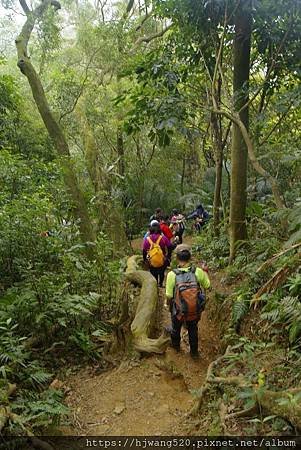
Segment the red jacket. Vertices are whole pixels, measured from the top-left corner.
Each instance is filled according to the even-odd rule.
[[[160,228],[163,234],[170,240],[173,236],[173,234],[171,230],[166,223],[161,222],[160,224]]]

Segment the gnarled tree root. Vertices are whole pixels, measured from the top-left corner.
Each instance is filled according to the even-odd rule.
[[[126,279],[132,283],[139,285],[141,289],[139,300],[134,319],[131,324],[131,331],[133,339],[132,343],[135,350],[144,353],[155,353],[160,354],[164,353],[169,342],[170,338],[163,335],[156,339],[151,339],[149,336],[151,331],[155,324],[156,312],[158,305],[158,290],[156,281],[152,275],[148,272],[143,270],[138,270],[138,261],[142,259],[136,255],[129,257],[127,262]]]
[[[222,418],[221,425],[226,429],[226,420],[231,419],[253,416],[258,410],[283,418],[292,424],[296,429],[301,430],[301,401],[296,401],[296,396],[301,396],[301,386],[296,388],[292,388],[286,391],[273,391],[265,388],[261,388],[248,382],[243,376],[233,376],[225,377],[215,376],[213,371],[219,363],[231,353],[231,347],[228,347],[225,354],[211,363],[208,368],[205,382],[200,390],[196,403],[189,414],[194,415],[200,411],[203,401],[205,395],[209,390],[212,385],[218,386],[225,385],[231,385],[241,389],[248,388],[253,389],[256,404],[251,408],[230,414],[226,414],[224,406],[219,412]]]
[[[256,400],[256,405],[252,408],[235,413],[226,416],[226,419],[233,418],[245,417],[253,413],[253,414],[258,410],[265,411],[276,416],[278,416],[288,421],[296,428],[301,430],[301,401],[296,402],[293,397],[296,395],[301,395],[301,388],[295,389],[290,389],[286,391],[274,391],[263,388],[259,388],[247,382],[240,377],[231,377],[227,378],[219,377],[212,377],[208,383],[232,385],[242,388],[247,387],[254,390],[254,397]]]
[[[283,418],[288,421],[297,429],[301,430],[301,407],[300,396],[298,402],[294,400],[294,395],[301,395],[301,387],[298,389],[293,389],[285,391],[281,391],[277,392],[269,390],[264,390],[257,395],[257,401],[260,406],[266,411],[272,414]]]
[[[210,387],[210,381],[212,380],[214,368],[225,358],[231,353],[231,348],[229,345],[226,350],[225,354],[219,357],[215,360],[210,363],[208,367],[205,382],[202,386],[197,397],[196,403],[190,411],[189,414],[193,416],[197,415],[201,408],[205,394],[209,391]]]

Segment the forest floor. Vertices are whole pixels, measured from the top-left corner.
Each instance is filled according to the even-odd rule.
[[[187,331],[182,329],[181,353],[178,353],[171,348],[167,349],[166,354],[140,359],[135,358],[122,360],[119,366],[99,375],[95,369],[87,367],[68,379],[68,388],[67,403],[73,413],[73,425],[69,430],[65,430],[63,434],[92,435],[170,435],[185,434],[188,430],[187,425],[191,430],[191,421],[186,418],[186,414],[192,407],[194,402],[193,391],[200,388],[205,379],[208,366],[218,355],[220,350],[219,332],[206,311],[202,315],[199,327],[199,347],[201,355],[200,359],[196,361],[190,358]],[[216,291],[224,291],[219,273],[211,274],[212,290],[209,297]],[[170,321],[168,310],[162,306],[162,325],[168,325]],[[140,248],[141,240],[133,242],[134,251]],[[163,306],[164,290],[160,290],[160,298]]]

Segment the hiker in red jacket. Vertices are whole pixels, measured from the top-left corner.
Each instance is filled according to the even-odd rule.
[[[161,219],[160,224],[160,228],[163,234],[171,241],[173,238],[173,233],[169,226],[168,221],[169,216],[165,216]]]
[[[159,285],[159,287],[163,287],[164,276],[166,267],[170,264],[171,252],[172,248],[170,240],[162,233],[159,222],[152,220],[150,228],[150,234],[143,241],[143,260],[149,264],[151,274],[155,277],[156,280]]]

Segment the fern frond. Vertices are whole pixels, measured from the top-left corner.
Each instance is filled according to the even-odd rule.
[[[249,303],[246,299],[235,300],[232,309],[232,323],[234,326],[238,326],[241,322],[244,317],[245,317],[249,310]]]

